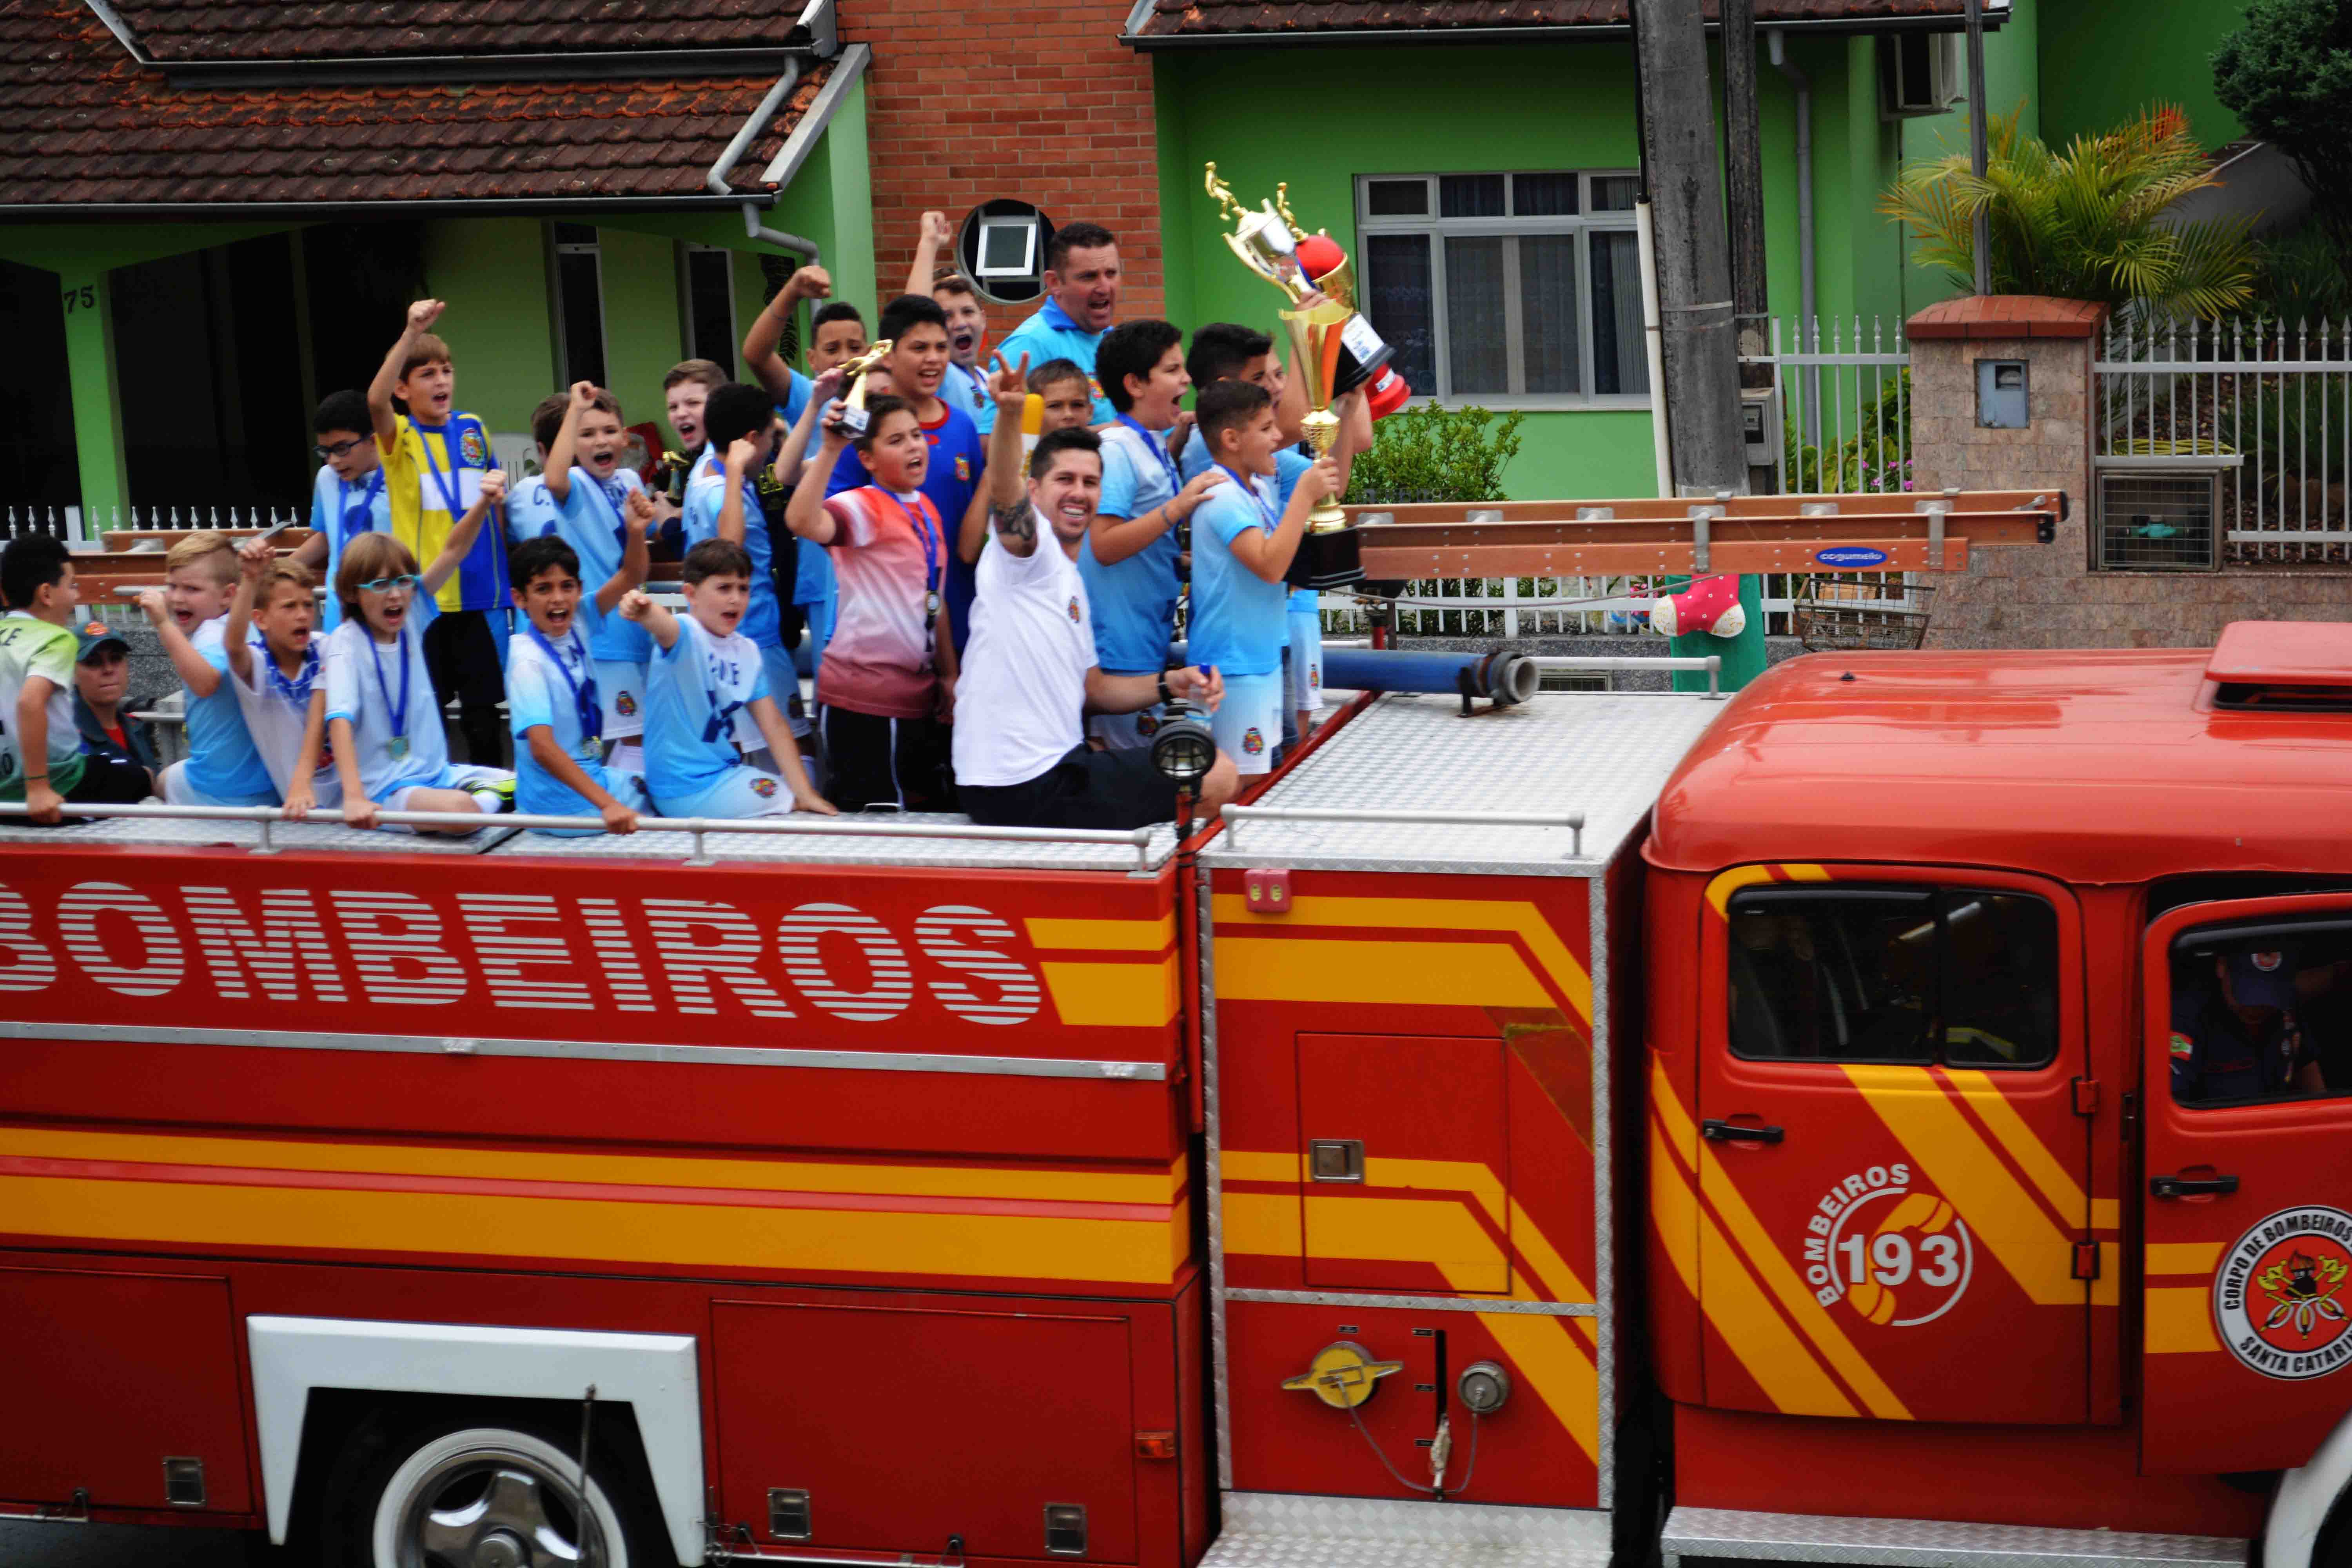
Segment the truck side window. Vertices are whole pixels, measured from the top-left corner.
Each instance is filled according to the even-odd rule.
[[[2175,1101],[2194,1106],[2236,1105],[2352,1091],[2352,931],[2340,920],[2185,932],[2173,945],[2170,966],[2169,1077]]]
[[[2058,1032],[2058,931],[2055,910],[2032,895],[1955,889],[1812,886],[1743,890],[1729,904],[1729,1036],[1734,1054],[1752,1058],[1909,1064],[2000,1068],[2038,1067],[2054,1058]]]

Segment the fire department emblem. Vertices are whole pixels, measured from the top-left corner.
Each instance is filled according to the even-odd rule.
[[[754,794],[763,798],[772,797],[777,793],[777,782],[773,779],[765,775],[753,778],[751,782],[751,787]]]
[[[1965,1292],[1973,1272],[1973,1237],[1951,1204],[1936,1191],[1913,1184],[1915,1173],[1906,1163],[1893,1162],[1860,1169],[1830,1187],[1808,1215],[1799,1259],[1808,1284],[1824,1308],[1843,1302],[1873,1325],[1906,1328],[1925,1325],[1946,1315]]]
[[[633,693],[624,689],[617,693],[614,699],[614,710],[621,717],[634,717],[637,711],[637,704]]]
[[[1265,744],[1261,731],[1256,727],[1251,727],[1246,731],[1243,740],[1243,749],[1245,754],[1255,756],[1260,754],[1264,750]]]
[[[2352,1363],[2352,1311],[2347,1311],[2347,1285],[2352,1285],[2352,1215],[2331,1207],[2308,1206],[2282,1211],[2255,1223],[2229,1250],[2215,1274],[2212,1309],[2221,1341],[2249,1369],[2275,1379],[2297,1381],[2322,1375]]]
[[[487,468],[489,465],[489,457],[486,437],[478,425],[467,424],[462,432],[459,444],[460,460],[464,466]]]

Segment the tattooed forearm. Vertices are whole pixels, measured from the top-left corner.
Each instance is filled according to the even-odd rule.
[[[1035,515],[1034,508],[1024,496],[1013,505],[992,507],[992,521],[994,531],[1006,541],[1034,542],[1035,535]]]

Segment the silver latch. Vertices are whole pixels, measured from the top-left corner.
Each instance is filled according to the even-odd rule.
[[[809,1491],[803,1489],[771,1488],[768,1491],[769,1533],[772,1540],[804,1541],[811,1538],[813,1531]]]
[[[1338,1140],[1320,1139],[1309,1141],[1309,1173],[1312,1181],[1319,1183],[1361,1183],[1364,1179],[1364,1149],[1361,1140],[1345,1139]]]
[[[167,1458],[163,1459],[165,1500],[169,1506],[182,1508],[203,1508],[206,1501],[203,1460],[199,1458]]]
[[[1087,1511],[1083,1505],[1066,1504],[1047,1504],[1045,1509],[1045,1551],[1050,1556],[1083,1557],[1087,1549]]]

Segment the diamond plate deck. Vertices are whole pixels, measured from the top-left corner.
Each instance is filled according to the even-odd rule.
[[[1591,876],[1637,830],[1675,764],[1727,704],[1698,695],[1580,693],[1542,696],[1517,707],[1460,717],[1458,699],[1396,693],[1380,697],[1255,805],[1349,809],[1583,813],[1582,853],[1571,854],[1574,836],[1568,828],[1496,825],[1250,822],[1237,826],[1238,849],[1222,834],[1202,855],[1213,866]]]
[[[0,841],[63,844],[101,844],[190,847],[219,845],[252,849],[259,842],[259,825],[252,821],[119,817],[57,827],[31,826],[17,821],[0,820]],[[509,827],[489,826],[465,838],[354,828],[335,822],[271,823],[271,844],[278,851],[474,855],[486,853],[517,832]]]
[[[905,867],[1134,872],[1138,868],[1137,850],[1126,843],[1008,841],[980,838],[902,838],[881,836],[710,833],[704,837],[704,852],[716,863],[856,864]],[[686,860],[693,854],[691,836],[683,832],[648,831],[623,837],[565,838],[535,832],[519,832],[496,847],[500,858],[573,858]],[[1173,825],[1156,830],[1148,846],[1149,867],[1163,867],[1174,852]],[[969,818],[950,814],[910,814],[889,816],[891,823],[970,826]]]
[[[1223,1531],[1203,1559],[1200,1568],[1607,1568],[1612,1552],[1609,1517],[1600,1511],[1239,1492],[1223,1495]]]
[[[1883,1565],[1886,1568],[2242,1568],[2248,1561],[2250,1542],[2233,1538],[2128,1533],[2098,1530],[2060,1530],[1935,1521],[1843,1518],[1678,1508],[1669,1517],[1661,1543],[1669,1568],[1683,1556]]]

